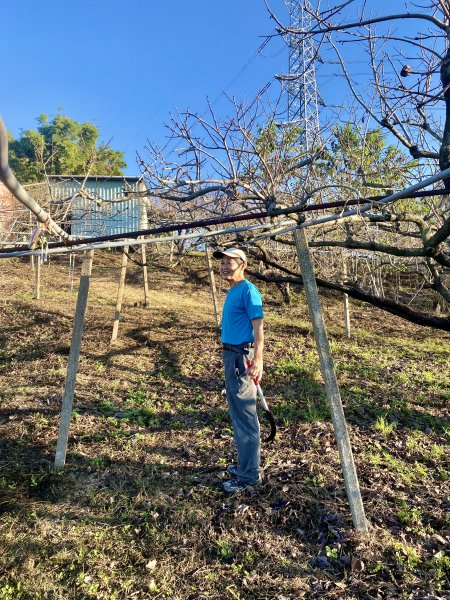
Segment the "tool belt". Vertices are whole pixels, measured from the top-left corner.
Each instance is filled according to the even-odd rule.
[[[254,348],[254,343],[252,342],[242,344],[238,345],[233,345],[224,343],[223,345],[223,349],[229,351],[233,352],[247,356],[249,353],[249,349]]]

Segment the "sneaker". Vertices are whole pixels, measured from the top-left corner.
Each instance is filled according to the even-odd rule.
[[[253,483],[242,482],[236,479],[232,479],[223,483],[222,486],[224,491],[229,494],[233,494],[243,492],[245,491],[250,493],[254,491],[256,487],[260,485],[261,481],[259,480]]]
[[[231,464],[227,466],[226,471],[228,474],[235,478],[237,477],[237,474],[238,466],[234,464]]]

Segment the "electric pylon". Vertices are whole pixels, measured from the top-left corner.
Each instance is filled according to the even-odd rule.
[[[317,87],[315,62],[318,58],[317,49],[311,36],[304,36],[293,33],[287,33],[284,37],[289,49],[289,73],[285,75],[278,75],[277,78],[281,83],[287,95],[287,122],[285,126],[297,125],[301,127],[301,140],[307,153],[318,142],[320,129],[318,105],[324,105]],[[312,6],[310,0],[284,0],[290,15],[290,28],[299,31],[307,31],[311,29],[313,21],[311,16]]]

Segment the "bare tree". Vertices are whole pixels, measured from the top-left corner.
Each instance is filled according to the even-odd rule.
[[[352,0],[342,3],[328,2],[327,10],[311,12],[313,24],[309,30],[294,30],[282,23],[272,11],[265,0],[268,10],[277,24],[281,35],[288,34],[319,40],[321,52],[329,56],[334,55],[334,60],[347,84],[347,88],[365,114],[370,117],[380,126],[387,129],[410,153],[413,158],[438,161],[442,171],[450,166],[450,70],[449,27],[450,9],[447,0],[429,0],[413,12],[387,13],[381,16],[372,17],[368,12],[371,5],[363,0]],[[358,47],[351,57],[362,56],[362,61],[348,60],[348,53],[345,49],[349,44]],[[444,123],[438,118],[436,109],[445,106],[446,118]],[[356,66],[359,71],[366,68],[364,80],[359,77],[359,84],[353,72]],[[417,33],[412,36],[404,23],[414,23]]]
[[[359,139],[354,165],[344,147],[345,164],[336,164],[339,144],[343,145],[342,130],[331,125],[308,157],[299,145],[299,132],[295,128],[277,127],[272,109],[265,110],[261,101],[248,106],[232,101],[232,116],[226,119],[217,117],[210,106],[208,116],[187,112],[174,116],[169,125],[171,142],[177,149],[170,155],[149,143],[149,160],[140,159],[148,193],[159,202],[169,204],[180,220],[195,219],[202,215],[224,215],[255,214],[255,223],[261,223],[260,210],[268,211],[272,218],[272,235],[279,229],[283,232],[285,215],[294,223],[305,219],[295,211],[315,209],[315,221],[322,214],[330,215],[330,209],[316,207],[330,201],[355,199],[365,194],[402,188],[418,176],[417,163],[385,143],[382,133],[355,126],[351,130]],[[345,207],[338,209],[335,222],[311,229],[311,246],[315,252],[321,286],[351,295],[414,321],[445,329],[450,327],[449,319],[432,315],[430,292],[450,301],[445,271],[450,265],[450,256],[443,244],[449,236],[446,227],[447,199],[438,193],[419,202],[414,199],[383,207],[375,205],[372,210],[345,217]],[[287,301],[286,284],[300,282],[291,238],[281,233],[275,237],[275,249],[252,230],[237,236],[266,267],[254,275],[277,283]],[[360,262],[359,270],[350,270],[345,285],[341,280],[341,269],[330,269],[330,256],[341,256],[341,249],[347,252],[351,260]],[[314,226],[314,219],[308,219],[305,225]],[[405,273],[408,278],[408,287],[404,285]],[[329,253],[321,260],[321,252]],[[382,285],[385,277],[390,285]],[[379,146],[376,160],[375,144]],[[364,152],[368,160],[360,159]],[[428,302],[420,302],[425,295]]]

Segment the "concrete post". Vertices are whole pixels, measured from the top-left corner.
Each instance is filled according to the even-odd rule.
[[[150,303],[149,302],[149,294],[148,275],[147,262],[146,245],[142,243],[141,248],[141,259],[143,266],[143,274],[144,296],[144,307],[148,307]],[[139,201],[140,211],[140,224],[139,226],[141,230],[148,229],[147,204],[145,197],[140,197]],[[143,191],[147,190],[145,185],[142,181],[139,185],[139,190]]]
[[[221,331],[220,330],[220,325],[218,313],[218,306],[216,288],[215,282],[214,271],[212,265],[208,247],[205,245],[205,253],[208,271],[211,292],[213,305],[213,309],[216,326],[217,332]]]
[[[120,274],[118,292],[116,304],[115,313],[112,336],[111,337],[111,343],[117,339],[119,325],[124,291],[127,267],[129,246],[125,246],[123,249],[122,258],[121,270]]]
[[[316,343],[320,360],[322,374],[330,406],[331,415],[341,462],[347,496],[349,503],[354,526],[357,531],[367,534],[368,530],[355,466],[343,408],[323,316],[311,257],[304,229],[297,229],[294,233],[295,242],[305,290]]]
[[[344,293],[344,320],[346,336],[349,338],[351,337],[350,312],[349,311],[349,298],[348,294]],[[343,269],[344,283],[347,278],[347,262],[345,257],[343,254]]]
[[[81,343],[91,275],[93,256],[93,250],[86,252],[83,258],[75,315],[66,380],[62,404],[59,431],[56,450],[54,467],[58,469],[64,466],[66,457],[69,431],[71,418],[75,385],[78,368]]]
[[[42,264],[41,255],[36,255],[35,270],[35,298],[36,300],[40,300],[40,294],[41,274],[41,268]]]

